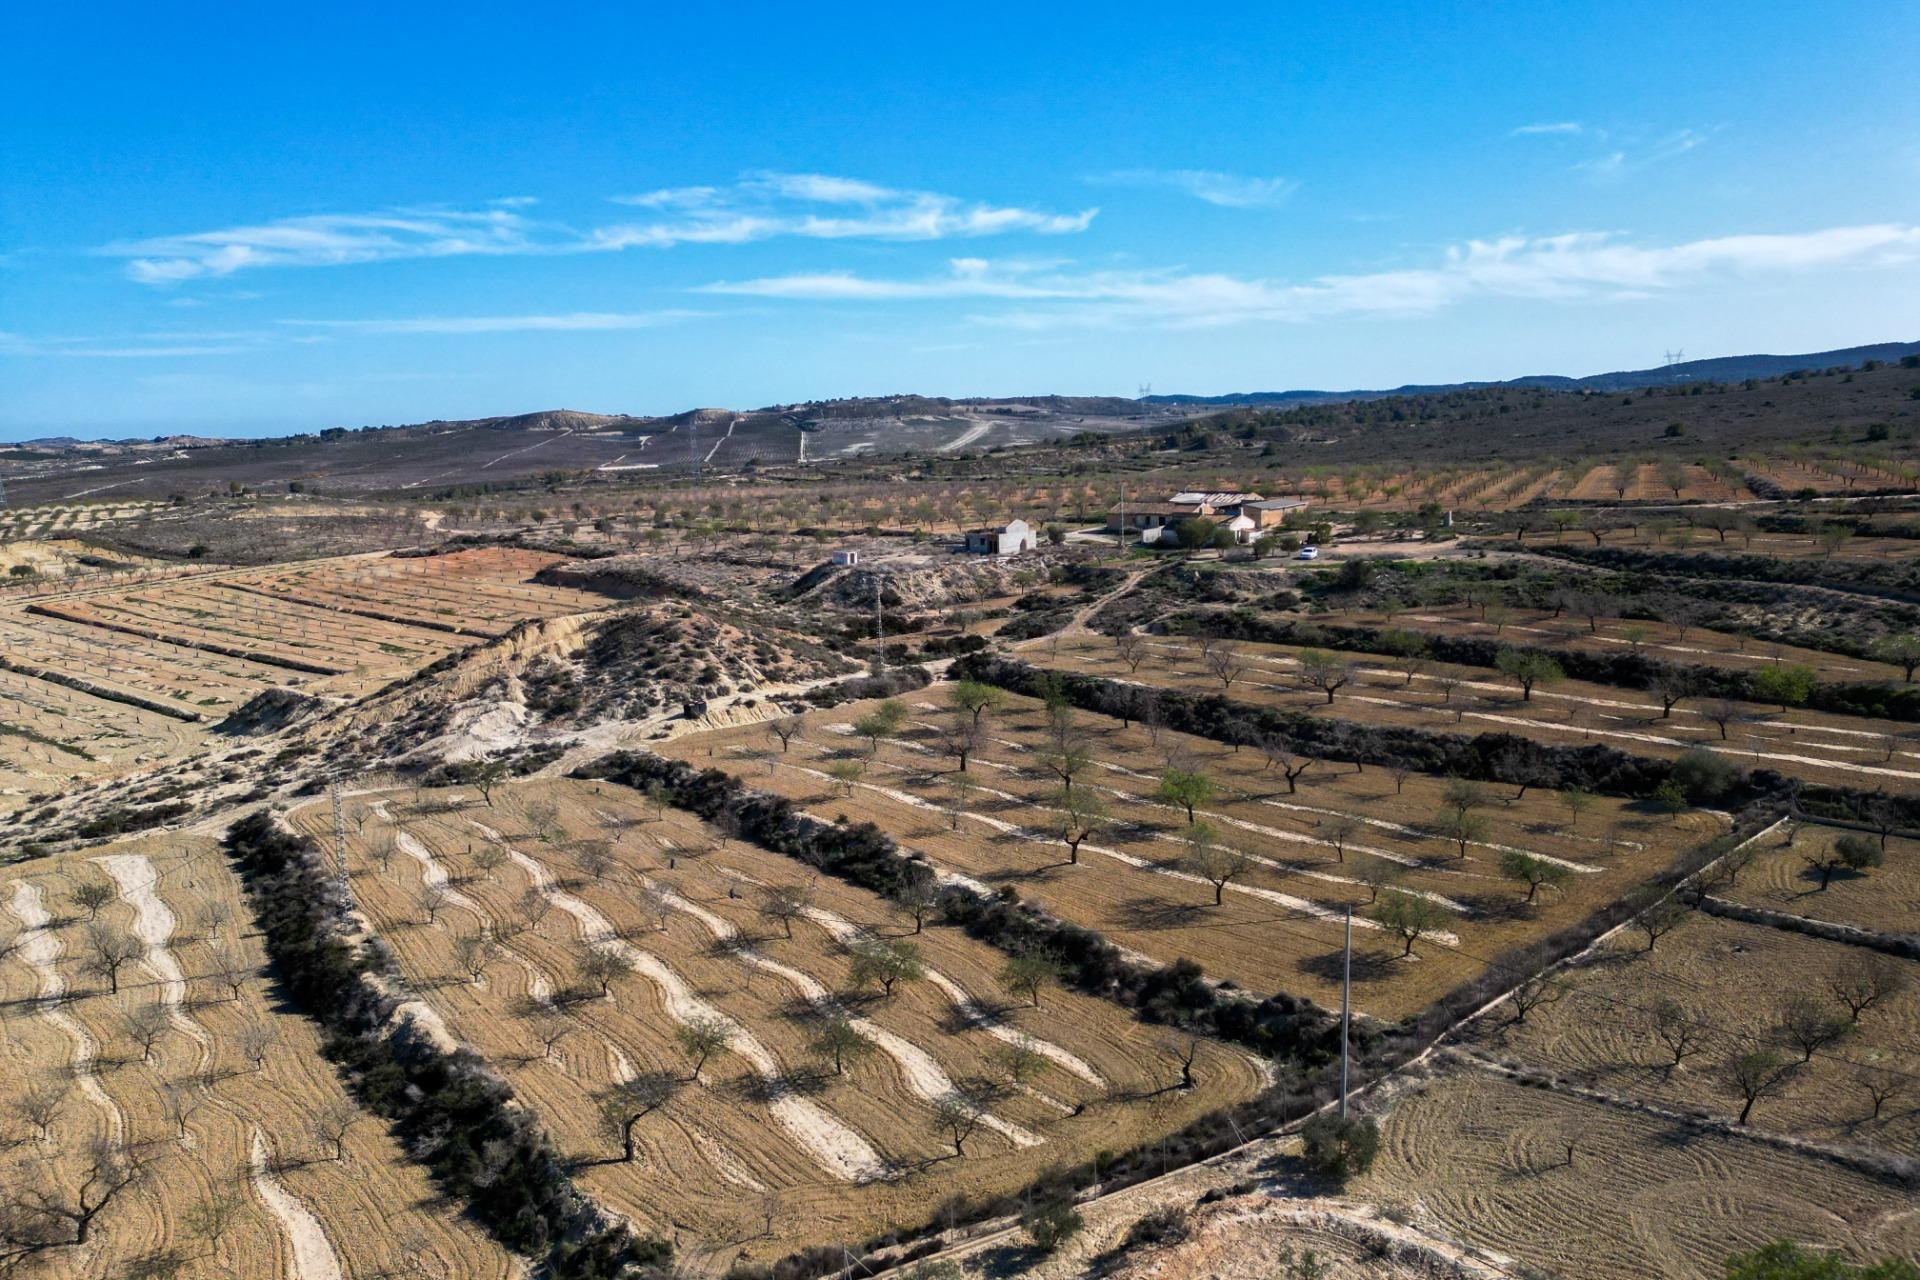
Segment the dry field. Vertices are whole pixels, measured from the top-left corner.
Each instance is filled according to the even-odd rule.
[[[1238,753],[1212,742],[1081,713],[1074,721],[1092,760],[1074,782],[1103,798],[1114,822],[1082,844],[1077,865],[1048,825],[1058,816],[1050,797],[1059,785],[1036,754],[1050,742],[1043,711],[1032,700],[1014,699],[990,721],[989,743],[968,769],[976,784],[955,812],[954,760],[940,752],[935,731],[948,694],[939,688],[906,698],[916,721],[900,739],[882,745],[855,780],[834,777],[835,766],[864,762],[868,745],[849,726],[875,704],[853,704],[807,715],[805,733],[784,752],[761,724],[679,736],[660,749],[698,764],[719,764],[757,787],[789,796],[817,817],[872,821],[944,872],[1019,894],[1160,963],[1190,956],[1210,974],[1262,993],[1281,990],[1337,1005],[1343,908],[1356,903],[1355,996],[1360,1008],[1383,1018],[1400,1018],[1479,973],[1501,951],[1571,924],[1624,893],[1724,827],[1717,814],[1651,819],[1613,800],[1599,798],[1573,831],[1552,793],[1488,791],[1483,830],[1462,851],[1432,829],[1444,806],[1445,779],[1326,764],[1306,772],[1294,793],[1253,749]],[[1219,794],[1201,809],[1217,848],[1244,854],[1248,865],[1222,892],[1187,869],[1187,815],[1153,797],[1169,760],[1209,775]],[[1379,885],[1390,883],[1442,906],[1444,922],[1405,959],[1403,942],[1362,915]],[[1567,870],[1563,886],[1525,904],[1526,888],[1500,876],[1500,859],[1510,849],[1526,850]]]
[[[144,1173],[102,1209],[86,1246],[52,1251],[23,1274],[113,1280],[138,1275],[288,1277],[292,1280],[364,1280],[399,1275],[462,1279],[518,1276],[521,1266],[436,1198],[435,1190],[375,1121],[352,1107],[307,1020],[278,1011],[238,887],[212,838],[175,835],[118,842],[110,848],[20,865],[0,881],[0,937],[17,943],[0,961],[0,1184],[70,1200],[90,1168],[97,1139],[130,1151]],[[94,933],[129,942],[116,993],[93,964]],[[113,891],[91,926],[73,897],[84,885]],[[348,1122],[336,1148],[332,1124]],[[173,1260],[181,1270],[151,1269]]]
[[[498,637],[525,620],[583,611],[605,603],[598,598],[569,588],[544,586],[530,581],[539,571],[564,561],[564,556],[500,547],[460,551],[441,556],[406,558],[350,558],[229,577],[226,584],[297,605],[466,636]]]
[[[1920,1083],[1920,963],[1883,957],[1867,949],[1696,912],[1647,951],[1644,932],[1625,931],[1563,975],[1567,995],[1515,1024],[1500,1010],[1473,1026],[1472,1040],[1480,1050],[1616,1094],[1733,1118],[1741,1111],[1742,1096],[1722,1080],[1721,1065],[1731,1054],[1768,1046],[1799,1068],[1780,1096],[1760,1098],[1750,1116],[1755,1127],[1825,1142],[1882,1148],[1910,1155],[1920,1152],[1920,1100],[1910,1085]],[[1860,1015],[1844,1034],[1803,1061],[1803,1051],[1779,1031],[1789,999],[1805,997],[1824,1014],[1848,1022],[1848,1011],[1828,984],[1853,979],[1869,964],[1886,964],[1904,984]],[[1655,1027],[1654,1011],[1662,999],[1675,1001],[1695,1028],[1696,1040],[1678,1069]],[[1877,1120],[1862,1073],[1880,1073],[1908,1082],[1904,1094],[1887,1099]]]
[[[1741,874],[1734,888],[1719,890],[1719,896],[1752,906],[1887,933],[1920,933],[1920,842],[1895,837],[1887,842],[1884,865],[1863,874],[1835,873],[1825,890],[1821,889],[1819,872],[1811,868],[1808,857],[1824,858],[1843,831],[1811,824],[1793,829],[1790,844],[1775,840],[1765,842],[1753,864]]]
[[[1651,551],[1687,551],[1732,555],[1765,555],[1792,559],[1898,561],[1920,557],[1920,539],[1897,537],[1851,537],[1831,548],[1813,534],[1755,531],[1748,534],[1731,533],[1724,539],[1707,527],[1689,529],[1675,517],[1663,522],[1643,518],[1636,527],[1615,529],[1605,532],[1597,544],[1592,535],[1576,528],[1563,534],[1549,529],[1501,540],[1517,546],[1568,543],[1585,548],[1598,546]]]
[[[1242,670],[1228,687],[1207,665],[1198,643],[1180,638],[1150,638],[1139,670],[1130,670],[1106,637],[1083,636],[1044,650],[1047,664],[1072,672],[1105,676],[1198,694],[1225,694],[1238,700],[1372,724],[1466,733],[1512,731],[1555,745],[1603,745],[1638,755],[1667,759],[1700,748],[1746,765],[1779,769],[1813,781],[1898,792],[1920,791],[1920,745],[1910,724],[1745,703],[1723,727],[1708,715],[1712,700],[1684,700],[1663,718],[1661,703],[1648,693],[1569,680],[1536,688],[1529,702],[1511,679],[1486,668],[1429,664],[1409,682],[1387,657],[1339,651],[1332,656],[1355,664],[1356,680],[1337,690],[1334,702],[1302,680],[1299,646],[1242,643],[1231,646]],[[1458,680],[1451,692],[1440,682]]]
[[[1883,663],[1719,632],[1696,626],[1683,627],[1658,621],[1602,619],[1592,628],[1584,618],[1554,617],[1546,610],[1514,609],[1511,620],[1500,624],[1480,620],[1473,606],[1428,606],[1414,612],[1342,611],[1326,614],[1328,624],[1348,623],[1479,638],[1512,637],[1515,643],[1614,654],[1626,649],[1642,649],[1650,656],[1678,662],[1703,663],[1747,672],[1776,661],[1810,667],[1825,681],[1900,681],[1901,669]]]
[[[360,695],[528,620],[605,607],[606,599],[590,592],[532,584],[531,575],[560,558],[505,548],[485,548],[426,558],[351,557],[272,570],[199,573],[44,598],[0,611],[0,642],[9,669],[0,670],[0,810],[38,792],[188,753],[205,741],[204,723],[218,720],[267,688],[282,687],[320,695]],[[176,713],[171,717],[144,708],[154,702]]]
[[[149,500],[127,500],[71,503],[54,503],[0,510],[0,539],[46,538],[98,529],[154,515],[167,510],[169,503]]]
[[[1414,1087],[1384,1117],[1381,1154],[1369,1173],[1348,1190],[1441,1234],[1458,1236],[1552,1274],[1587,1280],[1712,1280],[1723,1275],[1726,1256],[1784,1237],[1838,1249],[1855,1260],[1920,1250],[1920,1222],[1909,1193],[1820,1160],[1747,1140],[1694,1131],[1656,1117],[1518,1084],[1467,1067],[1449,1067]]]
[[[918,1225],[953,1196],[1013,1191],[1047,1168],[1149,1140],[1262,1087],[1262,1068],[1242,1052],[1209,1042],[1197,1045],[1194,1089],[1180,1088],[1184,1038],[1137,1022],[1105,1001],[1049,990],[1036,1010],[998,984],[1001,954],[933,922],[923,932],[877,899],[783,858],[727,841],[683,813],[654,814],[637,793],[611,784],[539,780],[497,788],[490,808],[473,791],[400,793],[355,801],[352,865],[355,897],[416,987],[427,1017],[489,1058],[544,1120],[590,1194],[667,1238],[701,1269],[721,1269],[740,1255],[763,1261],[804,1245],[856,1241],[892,1225]],[[849,948],[870,937],[919,946],[927,972],[885,996],[852,983]],[[602,1121],[602,1100],[624,1084],[642,1088],[664,1072],[674,1083],[669,1100],[635,1124],[636,1161],[621,1162],[621,1139]],[[958,1158],[939,1118],[948,1097],[992,1079],[989,1107]],[[693,1058],[675,1039],[678,1029],[720,1019],[729,1041],[690,1083]],[[837,1016],[848,1017],[870,1051],[846,1057],[844,1076],[812,1044]],[[788,930],[760,909],[773,886],[805,887],[812,896]],[[608,999],[579,966],[596,949],[624,957],[632,972],[613,978]],[[329,810],[317,804],[294,813],[301,828],[330,839]],[[465,963],[484,936],[477,978]]]

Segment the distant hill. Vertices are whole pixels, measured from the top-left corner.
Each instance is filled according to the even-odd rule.
[[[1145,397],[1145,402],[1175,406],[1290,406],[1504,387],[1535,387],[1562,390],[1617,391],[1705,382],[1736,382],[1754,378],[1773,378],[1792,372],[1860,365],[1872,359],[1889,363],[1920,354],[1920,342],[1884,343],[1798,355],[1749,354],[1681,362],[1650,369],[1611,372],[1579,377],[1556,375],[1531,375],[1509,380],[1407,385],[1389,389],[1336,391],[1294,390],[1203,396],[1172,394]]]

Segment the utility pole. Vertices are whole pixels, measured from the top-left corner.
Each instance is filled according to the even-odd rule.
[[[1339,1118],[1344,1121],[1347,1117],[1348,1105],[1350,1055],[1352,929],[1352,906],[1348,903],[1345,913],[1345,943],[1343,961],[1343,979],[1340,1076],[1339,1093]]]

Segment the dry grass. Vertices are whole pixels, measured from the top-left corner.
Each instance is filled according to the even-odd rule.
[[[1807,855],[1823,856],[1844,832],[1811,824],[1794,829],[1790,843],[1766,842],[1751,867],[1742,873],[1734,887],[1719,892],[1721,897],[1758,907],[1887,933],[1920,933],[1920,842],[1897,838],[1887,841],[1884,865],[1862,874],[1836,873],[1823,891],[1818,872],[1811,869]]]
[[[1412,775],[1401,785],[1385,770],[1323,765],[1307,773],[1297,794],[1252,749],[1238,753],[1209,741],[1081,714],[1077,719],[1097,762],[1075,783],[1100,792],[1116,823],[1083,845],[1078,865],[1068,865],[1066,847],[1046,832],[1055,780],[1035,756],[1048,739],[1039,705],[1017,698],[995,719],[993,740],[968,772],[978,779],[977,794],[957,820],[950,810],[952,760],[939,754],[932,730],[944,693],[910,697],[919,727],[881,750],[848,791],[830,776],[834,762],[862,758],[865,746],[845,730],[871,703],[809,714],[805,736],[783,754],[763,730],[752,725],[678,737],[662,749],[698,764],[719,763],[758,787],[788,796],[819,817],[873,822],[944,870],[1015,890],[1061,917],[1100,931],[1119,944],[1162,962],[1190,956],[1211,974],[1261,992],[1286,991],[1331,1004],[1338,1000],[1342,910],[1352,902],[1362,907],[1355,940],[1357,1001],[1373,1015],[1399,1018],[1483,971],[1486,958],[1573,923],[1671,863],[1681,849],[1721,830],[1721,819],[1704,813],[1653,821],[1612,800],[1598,800],[1573,831],[1551,793],[1488,795],[1485,833],[1463,856],[1430,829],[1443,807],[1444,779]],[[1223,844],[1256,860],[1215,906],[1213,886],[1174,874],[1185,851],[1185,814],[1151,798],[1169,758],[1209,774],[1220,793],[1203,813]],[[1389,871],[1405,890],[1437,896],[1448,908],[1443,928],[1459,940],[1422,939],[1412,959],[1401,959],[1402,944],[1363,918],[1376,871]],[[1498,868],[1506,847],[1558,858],[1572,868],[1562,892],[1543,891],[1534,905]]]
[[[1656,1118],[1518,1085],[1473,1069],[1448,1069],[1399,1101],[1384,1120],[1381,1158],[1349,1194],[1380,1203],[1444,1234],[1456,1235],[1550,1273],[1604,1280],[1712,1280],[1723,1274],[1725,1257],[1785,1237],[1833,1248],[1854,1259],[1910,1254],[1920,1246],[1920,1223],[1907,1193],[1822,1161],[1752,1142],[1686,1129]],[[1566,1165],[1568,1141],[1576,1146],[1573,1167]]]
[[[43,1178],[70,1190],[92,1141],[118,1132],[148,1160],[149,1175],[106,1210],[87,1249],[54,1252],[37,1274],[119,1280],[154,1256],[179,1255],[192,1277],[293,1275],[294,1230],[271,1209],[276,1195],[319,1226],[321,1260],[330,1254],[344,1276],[506,1277],[519,1273],[516,1263],[437,1199],[433,1187],[375,1121],[361,1114],[346,1135],[343,1161],[308,1128],[310,1118],[334,1106],[351,1106],[308,1021],[280,1011],[261,972],[262,958],[236,883],[210,838],[152,836],[13,868],[0,884],[0,936],[21,925],[9,907],[38,904],[55,919],[47,933],[29,932],[0,968],[0,1183],[27,1188]],[[101,858],[110,852],[127,881],[138,886],[151,874],[161,908],[146,913],[154,964],[136,961],[122,970],[119,995],[104,994],[104,980],[83,971],[88,943],[69,896],[80,884],[118,885]],[[51,1084],[64,1095],[46,1144],[16,1110],[26,1091]],[[124,1023],[136,1010],[179,999],[147,1062]],[[100,924],[132,935],[142,925],[137,890],[99,910]],[[211,1241],[193,1215],[216,1198],[233,1200],[232,1228]],[[68,991],[58,1005],[35,1002],[47,978],[33,960],[44,959]],[[258,1070],[245,1052],[249,1027],[267,1028],[273,1042]],[[193,1101],[183,1140],[168,1109],[174,1091]],[[256,1132],[278,1166],[259,1178],[250,1169]],[[95,1085],[75,1076],[78,1036],[87,1037]],[[242,979],[237,999],[217,975],[231,964]],[[208,911],[226,914],[216,933]]]
[[[1528,701],[1513,681],[1487,668],[1431,663],[1410,681],[1383,656],[1341,652],[1333,655],[1356,666],[1358,679],[1337,691],[1335,702],[1301,680],[1300,646],[1236,643],[1243,671],[1227,686],[1207,668],[1198,641],[1156,637],[1145,642],[1150,656],[1135,672],[1121,662],[1108,638],[1085,635],[1047,651],[1046,662],[1064,670],[1131,680],[1190,693],[1227,695],[1243,701],[1370,724],[1466,733],[1512,731],[1555,745],[1602,745],[1638,755],[1669,759],[1702,748],[1742,765],[1774,768],[1829,784],[1910,792],[1920,790],[1920,743],[1907,723],[1742,703],[1724,728],[1707,714],[1714,700],[1688,698],[1663,717],[1661,703],[1647,692],[1569,680],[1537,687]],[[1449,677],[1459,682],[1450,693],[1440,681]]]
[[[1658,621],[1602,619],[1592,628],[1584,618],[1552,617],[1549,612],[1516,608],[1504,626],[1480,620],[1472,606],[1430,606],[1385,616],[1377,611],[1334,612],[1326,616],[1329,623],[1348,623],[1487,639],[1511,637],[1515,643],[1609,654],[1637,648],[1653,657],[1671,661],[1703,663],[1746,672],[1773,662],[1807,666],[1827,681],[1899,681],[1901,669],[1868,660],[1723,633],[1700,627],[1681,627]]]
[[[1863,948],[1697,913],[1647,951],[1645,934],[1628,930],[1564,976],[1568,997],[1534,1011],[1517,1027],[1498,1010],[1473,1028],[1479,1047],[1603,1090],[1732,1118],[1740,1111],[1741,1097],[1720,1079],[1720,1064],[1734,1053],[1767,1046],[1796,1063],[1803,1055],[1775,1030],[1785,1004],[1792,996],[1810,997],[1827,1013],[1844,1020],[1848,1010],[1829,990],[1829,981],[1857,974],[1864,963],[1881,959]],[[1757,1127],[1827,1142],[1880,1147],[1910,1155],[1920,1150],[1920,1092],[1889,1100],[1878,1121],[1857,1076],[1864,1067],[1907,1073],[1920,1085],[1920,963],[1887,958],[1883,961],[1905,975],[1905,987],[1864,1013],[1848,1033],[1805,1063],[1780,1097],[1759,1100],[1750,1120]],[[1652,1011],[1662,999],[1675,1001],[1699,1028],[1700,1044],[1677,1071],[1654,1030]]]
[[[656,819],[637,794],[614,785],[538,780],[498,790],[491,810],[469,791],[461,808],[442,808],[445,792],[377,803],[356,835],[355,894],[435,1014],[500,1068],[582,1167],[583,1186],[643,1228],[671,1236],[697,1267],[719,1269],[739,1255],[765,1260],[803,1245],[855,1241],[890,1226],[922,1223],[949,1197],[1013,1191],[1045,1169],[1149,1140],[1260,1088],[1261,1070],[1242,1052],[1202,1043],[1193,1090],[1177,1088],[1186,1041],[1094,998],[1049,991],[1038,1010],[1003,992],[996,978],[1004,956],[938,924],[914,938],[930,967],[995,1016],[1002,1036],[966,1018],[935,979],[903,984],[891,998],[853,990],[840,928],[902,939],[913,926],[867,893],[821,878],[785,859],[723,840],[684,814]],[[599,1120],[598,1099],[625,1075],[664,1070],[685,1078],[692,1063],[674,1035],[685,1008],[646,970],[616,980],[613,999],[561,1000],[572,1029],[549,1056],[524,1008],[575,983],[586,920],[569,913],[569,901],[585,904],[630,948],[684,983],[686,994],[735,1022],[766,1054],[759,1068],[742,1038],[638,1127],[639,1162],[605,1163],[620,1146]],[[842,1077],[808,1047],[822,1020],[807,994],[808,984],[924,1056],[951,1082],[996,1076],[1009,1039],[1030,1038],[1047,1057],[1027,1089],[1001,1097],[992,1110],[1013,1132],[978,1131],[957,1159],[935,1123],[933,1101],[890,1051],[849,1061]],[[759,911],[766,885],[806,886],[827,918],[795,920],[792,938]],[[852,1181],[822,1153],[834,1128],[869,1148],[895,1172],[871,1181]],[[456,962],[455,938],[487,928],[501,945],[477,984]],[[512,927],[532,880],[527,858],[562,895],[535,928]],[[419,896],[429,874],[450,877],[455,899],[428,925]],[[679,896],[662,921],[644,899],[649,885]],[[519,855],[487,873],[471,858],[497,846]],[[295,815],[305,829],[324,832],[327,812],[317,805]],[[610,853],[598,874],[578,856],[583,843]],[[377,852],[404,832],[384,871]],[[805,1103],[809,1116],[772,1101],[776,1095]],[[719,943],[731,934],[748,942],[745,952]]]

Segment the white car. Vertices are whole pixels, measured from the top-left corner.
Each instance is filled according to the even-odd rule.
[[[1319,548],[1315,546],[1306,546],[1299,551],[1294,558],[1298,560],[1314,560],[1318,558],[1319,554]]]

